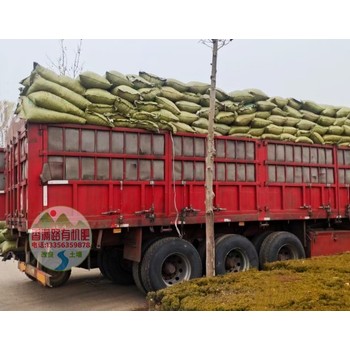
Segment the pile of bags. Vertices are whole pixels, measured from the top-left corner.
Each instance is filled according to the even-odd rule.
[[[10,229],[9,231],[6,227],[6,223],[4,221],[0,221],[0,256],[5,256],[7,252],[13,251],[17,251],[16,244],[17,246],[16,240],[17,238],[12,235]]]
[[[137,75],[125,75],[116,71],[109,71],[103,76],[89,71],[81,73],[77,79],[58,75],[34,62],[34,69],[29,77],[21,81],[22,86],[20,100],[16,113],[21,117],[37,123],[67,123],[90,124],[113,127],[143,128],[157,133],[161,128],[173,132],[185,132],[206,134],[208,129],[210,84],[196,82],[184,83],[174,79],[165,79],[142,71]],[[237,137],[259,138],[309,143],[350,145],[350,108],[320,105],[310,101],[299,101],[293,98],[270,97],[258,89],[250,89],[228,93],[216,88],[215,119],[214,129],[216,135],[231,135]]]

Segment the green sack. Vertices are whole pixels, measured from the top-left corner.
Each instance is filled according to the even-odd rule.
[[[98,74],[94,72],[88,71],[86,71],[79,74],[79,78],[81,83],[84,87],[88,89],[93,88],[97,88],[107,90],[111,88],[112,84],[105,78]]]
[[[269,111],[259,111],[255,113],[255,116],[258,118],[264,119],[268,119],[271,115],[271,112]]]
[[[165,85],[173,88],[178,91],[182,93],[187,91],[188,90],[188,86],[184,83],[175,79],[166,79]]]
[[[295,142],[298,143],[304,143],[311,144],[315,143],[308,137],[304,136],[300,136],[296,138]]]
[[[288,99],[280,97],[273,97],[271,100],[272,103],[276,104],[279,108],[283,109],[288,103]]]
[[[159,106],[157,102],[151,101],[135,101],[136,108],[141,111],[152,112],[157,111],[159,110]]]
[[[24,117],[28,120],[35,123],[65,123],[82,124],[86,124],[86,119],[70,114],[53,111],[42,108],[37,107],[31,102],[29,98],[24,96],[22,99],[22,104],[24,112]]]
[[[171,101],[175,102],[179,101],[183,99],[183,94],[180,92],[171,87],[162,87],[160,90],[160,96],[168,99]]]
[[[67,88],[68,89],[73,91],[78,94],[82,95],[85,93],[85,89],[78,80],[72,78],[64,75],[59,75],[49,69],[46,68],[35,62],[34,63],[34,72],[39,74],[41,76],[47,80],[55,83]]]
[[[246,91],[242,91],[239,90],[231,92],[228,95],[231,97],[234,102],[240,102],[247,103],[254,102],[254,96],[248,92]]]
[[[231,112],[219,112],[215,117],[215,122],[223,124],[230,125],[235,121],[235,115]]]
[[[103,104],[92,104],[87,107],[85,112],[88,113],[98,113],[102,114],[107,113],[111,113],[115,112],[114,106]]]
[[[259,118],[254,118],[251,123],[251,127],[254,128],[264,128],[273,123],[271,121]]]
[[[86,113],[85,120],[86,118],[86,123],[90,125],[105,126],[110,127],[114,127],[114,125],[113,121],[102,114],[94,112],[90,112],[92,113]]]
[[[336,118],[329,117],[325,116],[320,116],[318,120],[318,124],[322,126],[329,126],[333,125],[336,120]]]
[[[5,242],[1,243],[1,251],[2,255],[4,255],[9,252],[12,251],[17,252],[15,251],[19,251],[19,248],[17,248],[17,244],[16,241],[3,241]]]
[[[180,122],[185,123],[189,125],[191,125],[191,124],[199,119],[199,116],[195,114],[184,111],[180,111],[182,112],[176,117],[178,117]]]
[[[143,88],[138,90],[138,92],[141,96],[141,100],[148,101],[155,101],[156,96],[160,95],[160,89],[156,87],[154,88]]]
[[[204,94],[205,94],[210,86],[210,85],[205,83],[193,81],[187,83],[188,91],[195,93]]]
[[[291,134],[287,133],[283,133],[280,135],[280,139],[283,141],[295,142],[297,138],[297,137]]]
[[[247,133],[251,130],[260,130],[258,129],[250,129],[250,127],[248,126],[234,126],[232,127],[231,127],[229,131],[229,135],[234,134],[238,134],[236,133],[242,134]]]
[[[123,115],[127,116],[131,113],[129,112],[136,112],[136,110],[134,107],[134,105],[127,100],[124,99],[120,97],[116,97],[116,99],[114,105],[115,111]]]
[[[328,131],[329,127],[327,127],[319,125],[315,125],[313,129],[312,128],[312,132],[315,132],[321,135],[321,136],[325,135]],[[350,129],[349,130],[350,132]]]
[[[270,101],[257,101],[256,104],[258,108],[259,111],[271,111],[278,106],[275,104]]]
[[[208,120],[204,118],[201,118],[197,120],[198,121],[193,122],[191,126],[193,127],[197,127],[199,128],[208,130],[209,124]]]
[[[342,135],[344,131],[344,130],[343,126],[337,126],[334,125],[330,126],[328,131],[327,134],[336,135]]]
[[[312,131],[309,137],[310,137],[311,140],[316,144],[324,144],[324,140],[322,136],[319,133]]]
[[[262,136],[265,130],[265,128],[251,128],[248,132],[248,134],[254,137],[258,137]]]
[[[41,77],[40,75],[36,74],[33,79],[33,81],[30,87],[27,92],[27,96],[28,95],[34,92],[40,91],[44,91],[49,92],[60,97],[76,106],[82,110],[86,110],[86,107],[92,103],[82,96],[69,89],[62,86],[58,84],[47,80]]]
[[[284,124],[285,126],[289,126],[293,127],[297,125],[300,121],[300,118],[289,117],[285,117],[285,121]]]
[[[185,92],[187,93],[183,93],[183,101],[185,101],[197,104],[199,105],[201,101],[201,95],[189,92]]]
[[[267,100],[268,98],[268,96],[262,90],[253,88],[250,88],[242,91],[246,91],[253,96],[255,102],[256,101],[260,101]]]
[[[272,115],[276,115],[285,117],[288,116],[288,112],[284,111],[278,107],[275,107],[271,112]]]
[[[349,116],[350,112],[350,108],[344,107],[342,108],[340,108],[336,113],[336,117],[338,118],[345,117]]]
[[[203,129],[198,127],[193,127],[192,125],[192,127],[195,131],[197,134],[208,134],[208,130],[207,129]]]
[[[165,109],[176,115],[180,114],[180,109],[177,107],[178,106],[168,99],[164,97],[158,96],[156,96],[156,101],[161,109]]]
[[[112,89],[111,93],[114,95],[118,96],[128,101],[133,103],[133,102],[141,99],[141,95],[140,92],[128,86],[124,85],[120,85]]]
[[[177,129],[178,132],[184,132],[195,133],[195,130],[188,125],[184,123],[180,122],[173,122],[173,123]]]
[[[147,81],[155,86],[160,86],[158,87],[165,85],[166,79],[160,77],[156,75],[142,71],[140,71],[139,74],[140,77]]]
[[[297,133],[298,129],[293,127],[285,126],[283,128],[283,133],[294,135]]]
[[[306,120],[299,120],[301,121],[297,124],[297,128],[300,130],[311,130],[315,125],[316,127],[316,123]]]
[[[201,96],[200,105],[203,107],[210,107],[210,96],[207,94],[205,94]],[[224,109],[224,106],[217,100],[215,100],[215,109],[222,110]]]
[[[202,107],[199,105],[195,103],[186,101],[178,101],[175,103],[178,108],[182,111],[190,112],[191,113],[195,113],[201,109]]]
[[[287,106],[284,107],[283,110],[284,111],[288,114],[288,116],[296,118],[302,118],[303,116],[298,110],[294,108],[287,105]]]
[[[270,121],[274,124],[278,126],[283,126],[285,123],[286,119],[287,118],[279,115],[272,115],[266,119]]]
[[[28,98],[38,107],[59,112],[71,114],[79,116],[84,118],[84,112],[75,105],[60,97],[49,92],[45,91],[38,91],[32,93],[28,95]]]
[[[336,118],[334,124],[334,126],[343,126],[348,120],[348,118],[347,117],[344,117],[340,118]]]
[[[291,99],[288,99],[288,106],[289,106],[297,110],[300,110],[302,108],[303,104],[302,102],[293,98],[289,98]]]
[[[6,240],[6,238],[5,238],[3,233],[4,229],[0,230],[0,244]],[[7,231],[7,229],[4,230]]]
[[[160,110],[153,113],[155,115],[158,117],[160,118],[158,119],[164,120],[168,122],[175,122],[179,121],[179,118],[171,112],[168,110],[164,109],[160,109]]]
[[[7,228],[7,226],[6,221],[0,221],[0,230],[2,230],[6,228]]]
[[[281,139],[281,135],[278,135],[274,134],[264,133],[261,137],[261,139],[277,140],[280,140]]]
[[[317,123],[320,116],[312,112],[304,110],[300,110],[301,115],[302,113],[303,119],[313,122]]]
[[[257,110],[257,105],[255,104],[247,104],[243,106],[238,108],[237,113],[240,114],[251,114],[256,112]]]
[[[321,112],[321,116],[322,115],[330,117],[335,117],[336,115],[337,109],[333,107],[329,106],[323,106],[326,108]]]
[[[90,88],[92,89],[87,89],[84,95],[90,102],[100,104],[104,104],[113,105],[116,99],[116,96],[105,90],[96,88]]]
[[[255,115],[254,113],[252,114],[239,115],[235,117],[234,125],[241,126],[246,126],[250,125],[251,122],[257,119],[256,117],[255,119]],[[266,125],[268,125],[267,123]],[[258,125],[257,127],[259,127]],[[265,120],[264,121],[265,123]]]
[[[196,112],[196,116],[197,115],[200,117],[206,118],[208,119],[209,118],[209,114],[210,108],[208,107],[203,107],[198,111]],[[219,110],[215,109],[214,112],[215,112],[214,116],[214,118],[217,114],[218,116]]]
[[[303,101],[303,109],[314,113],[316,114],[320,114],[325,108],[320,105],[317,104],[311,101]]]
[[[145,88],[149,88],[154,87],[154,84],[153,84],[148,81],[137,75],[131,74],[129,74],[125,76],[127,77],[127,78],[132,84],[135,89]]]
[[[350,126],[346,125],[343,125],[344,133],[344,135],[349,136],[350,136]]]
[[[214,123],[214,130],[219,133],[223,135],[227,135],[228,134],[230,130],[230,126],[224,124]]]
[[[266,126],[264,130],[265,130],[265,133],[270,134],[272,134],[279,135],[283,133],[283,128],[281,126],[277,126],[277,125],[272,124],[267,126]]]
[[[338,143],[341,139],[342,136],[338,135],[333,135],[327,134],[323,136],[323,138],[325,142],[326,143],[330,144],[334,144]]]
[[[218,88],[216,88],[215,91],[215,98],[220,102],[224,101],[229,99],[229,95],[224,91]],[[210,97],[210,87],[207,92],[207,93]]]
[[[238,109],[239,108],[239,104],[234,102],[230,100],[225,100],[221,102],[222,108],[223,106],[223,111],[227,111],[235,113]]]
[[[121,85],[130,86],[128,87],[133,87],[132,83],[127,79],[125,75],[117,71],[111,70],[113,71],[107,71],[106,74],[106,78],[113,86],[113,87]]]

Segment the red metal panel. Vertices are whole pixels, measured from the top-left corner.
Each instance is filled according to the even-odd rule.
[[[350,231],[328,230],[330,231],[314,231],[310,232],[311,246],[311,256],[331,255],[334,254],[346,252],[350,251]]]

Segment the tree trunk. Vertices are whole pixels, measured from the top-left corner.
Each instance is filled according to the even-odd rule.
[[[215,276],[215,252],[214,229],[214,214],[213,201],[215,195],[213,191],[214,163],[215,152],[214,135],[215,100],[216,90],[217,55],[218,51],[218,39],[212,39],[212,66],[211,77],[210,98],[209,121],[207,140],[206,172],[206,245],[206,277]]]

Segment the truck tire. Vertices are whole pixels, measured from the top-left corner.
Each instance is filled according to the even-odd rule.
[[[200,256],[202,263],[202,271],[203,275],[206,275],[206,240],[202,240],[204,241],[201,241],[197,249],[198,252]],[[223,234],[219,234],[215,239],[214,245],[215,244],[216,246],[223,236],[226,236]]]
[[[167,237],[154,242],[146,251],[141,264],[141,277],[143,285],[147,292],[154,291],[165,288],[190,279],[197,278],[202,276],[202,262],[196,248],[188,241],[175,237]]]
[[[288,260],[293,259],[300,259],[305,258],[305,251],[301,242],[295,235],[289,232],[285,231],[277,231],[270,234],[263,242],[261,246],[260,253],[259,261],[261,266],[263,267],[265,263],[276,261]]]
[[[144,294],[147,294],[147,291],[144,286],[142,281],[141,274],[141,266],[144,255],[148,248],[156,241],[162,238],[158,237],[149,240],[143,243],[142,247],[141,258],[140,262],[133,262],[132,269],[132,273],[135,284],[140,291]]]
[[[121,248],[114,247],[112,248],[106,249],[102,251],[101,263],[102,269],[105,273],[107,278],[113,282],[117,284],[124,285],[130,285],[134,283],[132,275],[132,262],[127,260],[123,258],[123,252]]]
[[[259,262],[258,255],[254,246],[246,237],[240,235],[234,234],[229,234],[222,236],[217,241],[216,239],[215,256],[216,275],[222,275],[227,273],[244,271],[253,268],[258,268]]]
[[[266,232],[260,233],[254,236],[251,240],[251,241],[255,248],[258,254],[258,256],[263,242],[266,238],[266,237],[272,233],[272,231],[268,231]]]
[[[108,277],[102,261],[103,256],[104,252],[102,249],[98,251],[97,256],[97,261],[98,267],[103,277],[107,278],[108,279],[110,278]]]
[[[51,285],[50,287],[52,288],[56,288],[61,286],[65,284],[68,280],[69,279],[71,274],[71,270],[63,271],[57,271],[51,270],[43,266],[40,267],[42,271],[47,273],[51,275],[50,281]]]

